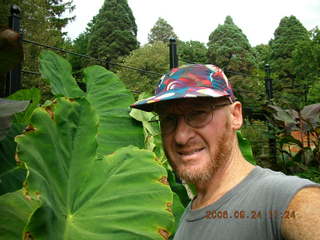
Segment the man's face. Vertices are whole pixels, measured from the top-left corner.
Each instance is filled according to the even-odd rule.
[[[166,155],[175,171],[181,178],[190,183],[206,183],[212,178],[218,167],[222,165],[230,156],[232,142],[235,135],[230,125],[230,120],[228,106],[223,106],[212,109],[212,106],[225,104],[226,101],[207,102],[194,99],[188,99],[164,104],[158,112],[161,119],[164,118],[161,128],[164,148]],[[206,123],[204,126],[200,123],[192,122],[193,112],[208,112],[204,117],[200,118],[202,122]],[[171,125],[165,124],[165,117],[176,116],[177,121],[175,127]],[[190,126],[190,123],[196,126]]]

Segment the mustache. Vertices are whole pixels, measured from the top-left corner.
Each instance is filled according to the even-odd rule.
[[[183,144],[175,143],[176,145],[176,149],[179,150],[192,149],[197,148],[201,148],[205,146],[205,145],[202,141],[196,140],[189,140],[187,143]]]

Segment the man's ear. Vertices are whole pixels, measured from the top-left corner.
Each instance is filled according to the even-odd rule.
[[[230,107],[231,119],[231,126],[233,130],[239,130],[241,127],[243,123],[242,109],[242,105],[239,101],[235,101]]]

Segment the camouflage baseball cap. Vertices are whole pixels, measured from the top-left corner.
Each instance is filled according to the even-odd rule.
[[[154,96],[146,99],[140,100],[130,106],[145,111],[152,111],[155,103],[177,99],[200,97],[212,97],[214,98],[225,97],[229,98],[231,102],[235,102],[235,97],[231,85],[222,70],[218,67],[213,65],[191,64],[172,69],[170,72],[162,76],[159,83]]]

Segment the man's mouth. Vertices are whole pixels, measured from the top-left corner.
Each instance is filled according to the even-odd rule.
[[[178,154],[182,156],[190,156],[194,154],[202,151],[203,149],[204,151],[204,147],[200,148],[189,150],[178,151]]]

